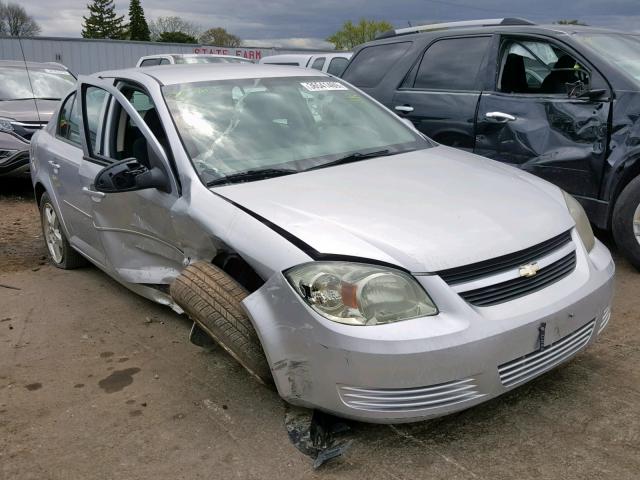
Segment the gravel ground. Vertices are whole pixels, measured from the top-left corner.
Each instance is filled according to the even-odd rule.
[[[201,349],[188,343],[189,321],[133,294],[93,267],[64,272],[43,263],[44,249],[37,212],[28,183],[0,182],[0,337],[0,479],[17,479],[280,478],[502,479],[640,479],[640,276],[624,260],[617,258],[617,291],[610,325],[600,341],[567,364],[497,399],[449,417],[410,425],[388,426],[350,423],[352,446],[344,457],[313,471],[310,460],[289,442],[283,420],[288,409],[275,393],[257,384],[219,348]]]

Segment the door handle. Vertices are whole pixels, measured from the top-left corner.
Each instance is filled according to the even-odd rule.
[[[85,187],[82,188],[82,193],[88,196],[95,197],[103,198],[107,195],[103,192],[95,191]]]
[[[51,166],[55,169],[59,169],[61,165],[52,160],[49,160],[48,163]]]
[[[414,109],[412,106],[406,105],[398,105],[400,106],[395,106],[395,110],[401,112],[406,113],[410,113],[414,111]]]
[[[488,112],[485,114],[485,118],[488,119],[493,120],[499,123],[505,123],[510,121],[514,121],[518,118],[514,116],[506,113],[500,112]]]

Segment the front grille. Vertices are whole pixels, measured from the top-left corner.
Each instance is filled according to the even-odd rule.
[[[345,386],[338,386],[340,396],[343,402],[348,406],[355,409],[374,411],[393,412],[430,409],[446,407],[473,400],[484,396],[480,391],[473,378],[469,378],[425,387],[421,387],[401,389],[375,389]]]
[[[504,386],[510,387],[528,380],[556,366],[569,358],[586,346],[592,334],[595,324],[595,319],[594,319],[579,329],[548,346],[538,351],[533,352],[501,365],[498,368],[500,379]]]
[[[472,290],[459,293],[464,300],[476,306],[485,307],[509,301],[529,294],[541,289],[555,282],[568,275],[574,270],[576,263],[576,253],[574,251],[544,268],[540,269],[536,275],[532,277],[520,277],[503,282]]]
[[[516,269],[523,265],[540,258],[562,247],[571,241],[571,231],[569,230],[551,239],[521,251],[484,261],[460,267],[453,268],[436,272],[444,281],[450,285],[467,282],[513,269]]]

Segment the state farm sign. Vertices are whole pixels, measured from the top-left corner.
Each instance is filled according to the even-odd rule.
[[[210,46],[201,46],[197,47],[194,47],[194,54],[206,54],[229,55],[237,56],[252,60],[259,60],[265,56],[267,56],[272,53],[270,49],[263,49],[237,48],[233,48]]]

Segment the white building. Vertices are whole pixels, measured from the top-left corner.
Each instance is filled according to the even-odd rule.
[[[259,60],[266,56],[283,53],[304,53],[321,52],[317,50],[239,47],[232,48],[193,44],[181,44],[167,43],[55,37],[39,37],[21,38],[0,36],[0,60],[23,60],[23,54],[27,61],[44,62],[58,62],[65,65],[76,74],[87,74],[99,71],[134,67],[141,56],[163,53],[179,53],[224,54],[241,56],[253,60]]]

